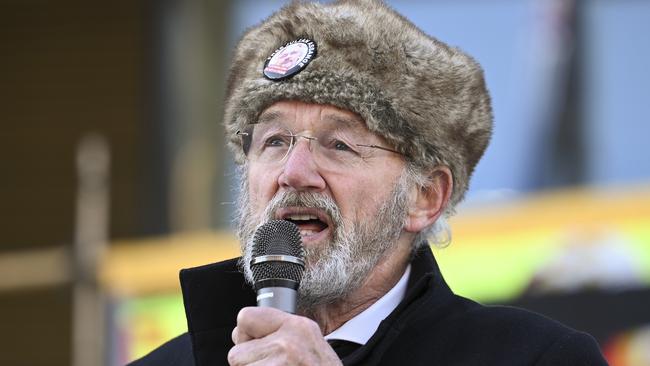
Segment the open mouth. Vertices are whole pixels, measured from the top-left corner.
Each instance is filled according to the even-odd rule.
[[[319,210],[308,208],[285,208],[278,211],[278,215],[280,219],[286,220],[291,222],[298,226],[301,235],[303,239],[315,239],[320,234],[324,234],[330,226],[328,216]]]

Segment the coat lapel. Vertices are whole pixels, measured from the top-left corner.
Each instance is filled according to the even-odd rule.
[[[236,324],[236,318],[240,309],[247,306],[256,306],[255,295],[251,287],[246,284],[243,276],[237,267],[237,259],[189,269],[181,270],[180,279],[188,325],[188,331],[191,337],[196,366],[219,365],[227,365],[227,354],[234,344],[231,339],[231,334]]]

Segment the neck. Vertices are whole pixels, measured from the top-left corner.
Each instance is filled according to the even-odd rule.
[[[410,255],[410,244],[406,245],[400,245],[393,251],[382,259],[373,269],[361,286],[349,295],[336,302],[317,306],[307,310],[302,315],[306,316],[316,321],[324,335],[328,334],[335,330],[348,321],[368,308],[394,287],[403,274],[408,264],[408,259]]]

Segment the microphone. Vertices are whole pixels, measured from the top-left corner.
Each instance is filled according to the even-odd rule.
[[[292,314],[296,312],[297,292],[304,271],[304,251],[298,226],[286,220],[272,220],[258,228],[254,236],[252,250],[252,258],[250,265],[253,276],[253,286],[257,293],[257,304],[261,307],[272,307]]]

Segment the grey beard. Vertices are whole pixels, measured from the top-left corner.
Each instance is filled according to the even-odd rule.
[[[306,313],[318,306],[333,303],[345,298],[360,287],[380,260],[395,248],[406,218],[408,198],[408,184],[406,174],[402,174],[394,190],[378,209],[371,221],[358,223],[343,219],[338,207],[331,197],[311,192],[301,192],[285,191],[275,195],[262,213],[257,215],[253,214],[248,191],[248,184],[246,178],[242,178],[239,201],[238,226],[237,232],[242,252],[242,266],[247,283],[253,284],[250,262],[252,258],[252,239],[257,228],[272,219],[278,209],[289,206],[319,208],[329,215],[333,224],[331,241],[317,247],[305,248],[306,268],[298,292],[298,312]]]

